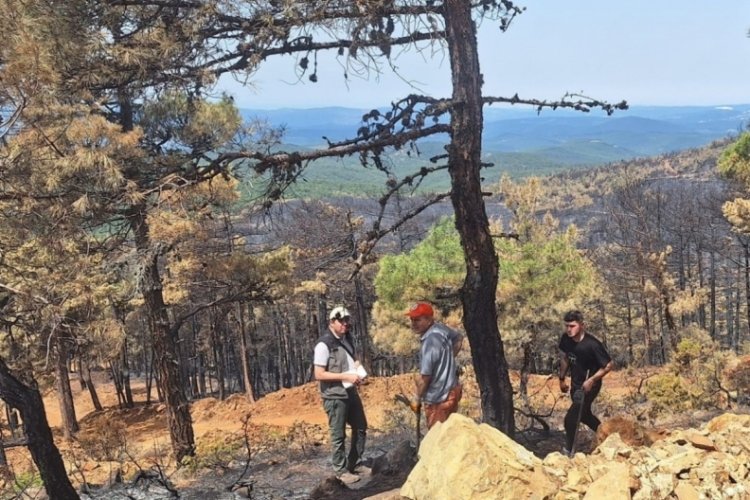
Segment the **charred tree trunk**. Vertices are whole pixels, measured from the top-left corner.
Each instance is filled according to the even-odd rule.
[[[697,247],[697,264],[698,278],[699,288],[703,288],[705,284],[705,274],[703,262],[703,257],[701,247]],[[705,305],[702,300],[698,308],[698,322],[702,329],[706,329],[707,318],[706,317],[706,309]],[[695,295],[694,290],[691,295]],[[710,336],[713,338],[713,335]]]
[[[25,384],[13,375],[4,361],[0,358],[0,397],[11,406],[18,409],[22,417],[24,431],[28,441],[28,448],[33,460],[39,471],[48,497],[57,500],[78,500],[79,496],[73,487],[66,473],[65,466],[59,451],[54,442],[51,430],[49,426],[41,395],[36,387]]]
[[[153,354],[153,350],[151,350],[151,355],[148,359],[146,363],[146,404],[151,404],[151,394],[153,385],[154,377],[154,364],[153,362],[154,358]],[[144,356],[146,356],[145,353],[149,350],[144,348]]]
[[[118,400],[118,406],[120,409],[124,408],[125,401],[124,394],[121,383],[120,379],[119,370],[116,365],[117,364],[110,361],[109,363],[113,384],[115,388],[116,393]]]
[[[523,363],[520,372],[520,376],[519,393],[525,408],[529,408],[528,391],[528,387],[529,377],[532,370],[533,360],[532,347],[531,342],[524,342],[522,347],[523,351]]]
[[[367,309],[365,299],[364,286],[359,274],[354,277],[355,293],[355,298],[357,306],[356,314],[358,330],[360,333],[359,337],[361,342],[361,346],[360,359],[363,365],[368,369],[370,368],[370,359],[371,359],[369,334],[367,326],[368,326]]]
[[[142,258],[142,266],[140,286],[153,337],[154,361],[160,391],[165,401],[172,448],[177,462],[195,453],[195,443],[189,406],[180,379],[177,333],[171,328],[162,291],[162,284],[158,264],[160,250],[151,247],[145,211],[144,207],[135,207],[130,213],[130,223],[134,232],[136,246]]]
[[[94,384],[92,380],[90,365],[88,359],[81,358],[79,362],[80,371],[80,375],[82,378],[88,391],[94,407],[95,411],[102,411],[103,409]]]
[[[121,384],[124,392],[125,404],[126,408],[133,408],[134,404],[130,379],[130,366],[128,352],[127,338],[125,338],[121,350],[120,356],[121,378]]]
[[[275,308],[273,313],[274,317],[274,325],[275,335],[277,339],[278,370],[280,379],[279,383],[281,387],[287,388],[291,388],[291,381],[289,347],[289,339],[287,334],[286,321],[282,319],[278,309]]]
[[[226,377],[224,351],[221,332],[219,331],[220,327],[220,321],[218,312],[216,309],[212,309],[211,316],[211,325],[210,329],[211,333],[211,339],[213,347],[214,359],[214,363],[216,367],[216,374],[219,392],[218,396],[220,400],[224,400],[226,397],[225,382]]]
[[[710,276],[709,280],[710,284],[710,305],[709,312],[710,316],[709,321],[709,330],[711,338],[715,340],[717,333],[716,325],[717,319],[717,296],[716,261],[715,251],[711,250],[710,255]]]
[[[599,300],[597,302],[597,307],[600,317],[601,332],[602,337],[601,340],[606,347],[608,343],[609,333],[609,328],[607,320],[605,307],[603,301]]]
[[[15,476],[13,470],[9,467],[7,457],[5,450],[4,437],[2,434],[2,430],[0,428],[0,479],[3,483],[7,484],[9,482],[15,482]]]
[[[81,391],[86,390],[86,380],[84,374],[83,362],[83,357],[82,355],[77,358],[78,362],[79,385]],[[73,364],[73,368],[75,371],[75,358],[72,364]]]
[[[191,339],[190,343],[191,347],[190,370],[189,378],[190,388],[193,398],[201,398],[205,397],[205,393],[201,393],[199,382],[200,363],[198,335],[199,331],[198,321],[195,314],[192,316],[190,324],[191,324],[190,333]]]
[[[206,397],[208,391],[206,381],[206,364],[205,353],[201,351],[198,354],[198,386],[201,397]]]
[[[643,314],[644,328],[644,341],[646,352],[646,359],[648,364],[653,364],[654,362],[653,355],[652,336],[650,315],[647,295],[646,294],[646,281],[644,276],[641,277],[640,285],[641,283],[640,297]]]
[[[64,338],[57,337],[56,375],[57,389],[62,420],[63,433],[65,440],[70,440],[79,430],[70,382],[68,367],[68,347]]]
[[[8,463],[6,453],[5,454],[4,438],[2,435],[2,431],[0,428],[0,475],[5,475],[8,471],[7,467]]]
[[[176,352],[178,356],[179,377],[180,385],[183,389],[183,393],[188,401],[194,400],[193,394],[190,388],[190,364],[191,346],[192,342],[188,342],[185,338],[181,337],[181,328],[176,328],[173,333],[177,345]]]
[[[626,307],[627,342],[628,356],[628,364],[633,363],[634,359],[633,347],[633,328],[632,307],[630,293],[626,291],[625,293],[627,309]]]
[[[238,312],[240,346],[240,351],[241,365],[245,395],[250,402],[255,402],[256,400],[252,384],[252,379],[250,361],[250,353],[248,347],[248,342],[247,323],[245,317],[245,309],[246,305],[241,301],[237,304]],[[252,306],[248,306],[249,319],[252,323]]]
[[[444,14],[453,85],[451,124],[451,143],[449,149],[449,170],[452,188],[451,197],[456,219],[456,225],[464,251],[467,271],[461,292],[464,315],[464,326],[469,340],[476,376],[480,390],[483,421],[512,437],[514,433],[514,417],[512,391],[503,345],[498,327],[495,299],[499,264],[490,233],[480,180],[481,154],[481,138],[483,125],[482,104],[482,81],[477,50],[476,28],[471,15],[471,3],[463,0],[445,0]]]

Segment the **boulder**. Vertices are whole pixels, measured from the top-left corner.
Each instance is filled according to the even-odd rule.
[[[733,427],[750,427],[750,415],[740,415],[729,413],[725,413],[713,419],[706,424],[706,430],[710,432],[721,432]]]
[[[537,499],[553,498],[560,484],[546,473],[540,459],[496,429],[485,424],[478,425],[473,420],[458,414],[452,414],[446,422],[434,426],[425,437],[419,449],[419,460],[401,490],[401,496],[413,499],[450,500],[458,498],[469,500],[482,500],[490,498]]]
[[[606,472],[593,482],[588,488],[583,500],[596,500],[605,498],[609,500],[631,500],[632,496],[630,491],[631,479],[630,467],[627,463],[613,462],[608,465]]]

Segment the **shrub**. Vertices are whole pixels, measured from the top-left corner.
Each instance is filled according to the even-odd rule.
[[[22,493],[28,490],[36,490],[42,488],[43,484],[41,477],[35,469],[34,471],[26,471],[16,474],[13,488],[16,493]],[[23,495],[11,497],[14,498],[18,498]]]
[[[646,387],[645,391],[648,399],[651,404],[652,413],[656,414],[668,411],[672,412],[677,411],[683,411],[691,408],[691,400],[689,391],[685,388],[681,377],[674,373],[667,372],[656,376],[646,382]]]
[[[323,431],[317,426],[300,421],[295,421],[290,429],[286,433],[283,438],[284,448],[289,459],[296,459],[301,457],[306,458],[311,454],[318,443],[315,437],[315,433],[320,433]]]
[[[652,414],[681,411],[689,409],[703,409],[721,407],[727,400],[721,396],[727,391],[723,386],[722,372],[731,354],[721,350],[719,345],[703,330],[696,328],[688,328],[678,333],[680,340],[676,345],[671,362],[667,367],[667,372],[653,378],[646,384],[646,394],[652,406],[651,410]]]
[[[724,372],[724,376],[727,381],[728,387],[731,391],[735,391],[737,401],[741,404],[750,404],[750,354],[736,359],[729,363]]]
[[[122,461],[126,450],[126,431],[125,424],[118,420],[111,418],[103,418],[98,420],[88,431],[79,435],[79,443],[85,454],[90,458],[97,461]]]
[[[199,469],[206,468],[214,470],[222,470],[228,468],[229,463],[237,457],[246,453],[243,437],[235,432],[231,434],[211,434],[200,439],[197,443],[195,456],[191,457],[185,457],[182,463],[187,469],[193,472]]]

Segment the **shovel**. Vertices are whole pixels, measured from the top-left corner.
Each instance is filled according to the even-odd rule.
[[[421,432],[420,428],[421,422],[421,409],[415,413],[416,417],[416,446],[418,450],[421,439]],[[410,409],[410,400],[405,394],[400,393],[394,396],[395,400],[404,404]]]
[[[582,386],[579,390],[574,393],[572,397],[573,401],[579,403],[579,407],[577,416],[576,421],[575,430],[570,452],[570,457],[574,456],[576,448],[578,431],[579,431],[580,423],[582,417],[583,405],[585,398],[585,392]],[[587,370],[585,380],[587,380],[589,376],[589,370]]]

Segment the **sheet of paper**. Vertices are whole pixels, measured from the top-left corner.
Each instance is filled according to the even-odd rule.
[[[360,379],[362,379],[366,378],[368,374],[361,364],[356,367],[358,368],[348,370],[343,373],[350,373],[357,374]],[[352,387],[353,384],[348,382],[341,382],[345,389],[346,388]]]

